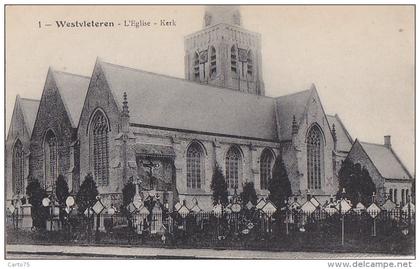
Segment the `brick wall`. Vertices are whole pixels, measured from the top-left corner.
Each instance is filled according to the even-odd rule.
[[[285,151],[290,158],[288,166],[291,168],[295,165],[297,166],[292,168],[297,170],[295,171],[291,171],[293,180],[292,186],[295,193],[297,188],[300,192],[302,200],[306,198],[306,190],[308,189],[307,174],[307,147],[306,140],[309,129],[316,125],[320,128],[324,139],[323,164],[321,178],[321,190],[310,190],[312,195],[316,195],[322,201],[328,198],[331,194],[335,194],[337,191],[337,183],[335,181],[333,170],[333,157],[334,143],[327,119],[323,110],[319,97],[315,91],[313,91],[306,109],[306,114],[303,115],[302,119],[297,119],[299,127],[298,132],[292,139],[292,145],[288,145],[285,147]],[[297,182],[299,179],[299,190],[297,187]],[[294,151],[295,157],[292,156]]]
[[[298,165],[297,154],[295,148],[291,142],[286,142],[282,143],[282,151],[283,161],[285,165],[291,185],[292,194],[294,195],[298,195],[301,191],[300,183],[302,175],[300,173],[298,169]]]
[[[10,200],[13,196],[12,185],[12,161],[13,149],[15,142],[19,139],[23,145],[23,149],[25,153],[25,180],[24,189],[26,188],[27,182],[27,178],[29,174],[29,160],[28,156],[30,147],[30,136],[25,125],[22,109],[19,102],[17,97],[13,113],[8,134],[5,145],[5,178],[6,184],[5,188],[6,194],[6,200]]]
[[[194,54],[198,51],[203,51],[209,49],[211,45],[216,49],[217,61],[217,76],[209,80],[210,60],[205,64],[205,69],[201,63],[200,68],[201,72],[206,71],[206,79],[201,74],[201,81],[205,81],[210,84],[233,89],[240,89],[240,91],[257,94],[257,88],[263,96],[265,94],[262,76],[261,59],[261,38],[259,34],[247,30],[243,28],[225,24],[220,24],[202,30],[190,35],[185,38],[185,79],[194,80],[193,69]],[[237,58],[237,74],[231,73],[231,49],[232,45],[238,46],[239,48],[252,51],[253,57],[253,78],[246,78],[246,69],[247,64],[242,65]],[[244,76],[238,80],[243,66],[244,70]]]
[[[262,193],[259,189],[259,158],[264,148],[268,147],[274,150],[276,155],[280,154],[280,144],[278,143],[249,140],[187,133],[174,131],[144,128],[131,126],[130,133],[133,137],[128,146],[129,161],[137,162],[134,150],[135,143],[166,145],[173,147],[176,156],[174,160],[176,179],[176,188],[180,199],[198,197],[208,197],[211,192],[210,184],[214,166],[217,161],[225,173],[225,156],[230,146],[235,145],[239,147],[242,154],[242,180],[239,184],[249,181],[255,182],[258,193]],[[93,113],[99,108],[107,115],[111,128],[109,136],[110,170],[110,181],[108,186],[98,186],[99,193],[121,193],[123,185],[122,178],[122,145],[119,139],[121,122],[118,107],[109,88],[101,70],[100,65],[96,65],[92,77],[97,78],[91,83],[81,115],[78,133],[80,144],[80,182],[88,172],[92,172],[92,163],[90,157],[88,127]],[[186,177],[186,155],[189,144],[195,140],[203,146],[205,154],[203,186],[201,190],[192,190],[187,188]],[[128,101],[130,107],[130,98]]]
[[[93,167],[93,160],[90,153],[91,150],[90,145],[88,129],[91,118],[97,109],[101,109],[108,119],[110,130],[108,134],[109,156],[109,184],[106,186],[98,186],[99,193],[121,193],[123,186],[122,178],[123,174],[122,149],[122,142],[120,138],[121,122],[119,109],[109,88],[105,79],[104,75],[101,70],[100,64],[97,63],[92,74],[92,80],[89,87],[79,123],[78,136],[80,144],[80,185],[88,173],[94,174]],[[135,159],[130,161],[135,161]]]
[[[407,181],[393,180],[386,180],[384,185],[386,194],[389,194],[389,190],[392,189],[394,194],[395,194],[394,190],[397,190],[397,197],[393,199],[395,201],[399,204],[402,202],[406,202],[405,200],[405,196],[403,199],[401,190],[408,191],[409,196],[411,196],[412,192],[411,194],[412,188],[411,190],[412,183],[411,181]]]
[[[53,131],[57,139],[58,167],[58,174],[64,175],[67,180],[72,176],[72,171],[69,171],[72,156],[70,146],[76,138],[76,131],[72,126],[70,120],[51,73],[48,73],[43,93],[40,102],[40,106],[34,126],[31,140],[30,149],[31,153],[30,160],[30,174],[41,182],[44,182],[44,164],[43,147],[45,134],[49,130]]]
[[[353,146],[347,157],[350,160],[354,163],[359,163],[363,167],[367,169],[376,187],[378,196],[377,197],[379,202],[383,202],[385,198],[386,190],[384,185],[385,181],[367,155],[364,151],[361,145],[358,141],[356,141]]]
[[[180,200],[186,200],[187,204],[191,203],[192,199],[195,198],[209,206],[211,203],[211,180],[215,163],[217,162],[225,174],[225,157],[227,152],[232,145],[236,145],[240,149],[242,158],[242,175],[239,184],[239,188],[238,192],[241,192],[242,186],[247,181],[254,182],[257,193],[261,195],[267,195],[268,192],[260,189],[260,167],[259,163],[261,154],[264,149],[268,148],[272,150],[277,157],[280,153],[280,144],[278,143],[218,136],[212,136],[201,134],[193,134],[185,132],[179,132],[160,129],[153,129],[131,126],[132,132],[136,138],[137,143],[164,145],[173,147],[176,155],[174,161],[176,173],[176,186]],[[205,154],[204,166],[205,170],[203,174],[202,187],[200,190],[187,188],[186,171],[186,156],[189,145],[194,141],[198,141],[203,147]]]
[[[217,161],[225,174],[225,155],[231,146],[235,145],[240,149],[242,157],[242,172],[239,192],[246,181],[254,182],[257,192],[261,195],[267,195],[268,192],[260,189],[260,156],[265,147],[272,150],[276,156],[282,154],[292,185],[292,189],[295,194],[306,195],[307,179],[306,137],[308,129],[315,123],[321,128],[324,137],[323,168],[322,190],[312,193],[321,196],[328,196],[336,193],[337,184],[333,171],[333,139],[318,96],[314,94],[312,98],[316,101],[308,104],[306,115],[301,119],[299,131],[292,141],[280,143],[256,140],[188,133],[155,128],[151,129],[139,127],[135,125],[130,126],[130,134],[131,138],[128,144],[128,161],[132,163],[129,168],[131,175],[137,175],[137,163],[134,145],[138,143],[165,145],[173,147],[175,154],[174,164],[176,177],[176,188],[180,198],[193,197],[197,196],[208,197],[211,192],[210,185],[214,166]],[[81,117],[77,134],[80,142],[80,181],[82,181],[86,174],[93,171],[88,131],[90,119],[97,109],[101,109],[106,115],[110,125],[109,144],[110,177],[108,186],[98,186],[99,193],[120,194],[124,183],[122,179],[123,165],[120,112],[98,63],[94,70]],[[186,179],[186,154],[189,144],[195,140],[199,141],[205,150],[204,174],[202,190],[191,190],[187,188]]]

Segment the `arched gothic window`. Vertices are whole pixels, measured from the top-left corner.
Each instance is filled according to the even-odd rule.
[[[195,81],[199,81],[200,80],[200,76],[199,61],[199,56],[197,52],[194,54],[193,65],[193,73],[194,79]]]
[[[322,170],[323,164],[323,150],[324,148],[323,137],[319,127],[313,126],[310,130],[307,137],[307,159],[308,181],[308,189],[321,189],[321,180],[323,172]]]
[[[231,147],[228,151],[226,155],[225,163],[226,167],[226,179],[228,184],[228,188],[234,189],[238,188],[239,182],[240,177],[241,179],[242,171],[242,157],[240,152],[238,148],[236,147]]]
[[[217,73],[216,58],[216,51],[214,47],[211,47],[210,54],[210,78],[214,78],[215,77]]]
[[[268,189],[268,183],[269,179],[271,176],[271,171],[274,158],[273,155],[270,150],[266,149],[262,152],[260,160],[260,188],[266,190],[264,189]]]
[[[53,191],[53,186],[58,176],[58,165],[57,138],[53,132],[50,129],[46,134],[44,140],[44,165],[45,173],[44,171],[45,179],[45,189],[48,191]]]
[[[250,50],[248,51],[247,60],[247,74],[249,78],[252,78],[253,74],[253,58],[252,51]]]
[[[24,155],[23,146],[20,140],[17,140],[13,148],[12,165],[12,185],[13,193],[16,194],[22,194],[24,190]]]
[[[187,187],[194,189],[200,189],[203,182],[204,164],[204,153],[202,147],[198,143],[194,142],[188,147],[187,154]]]
[[[398,204],[397,189],[394,189],[394,203]]]
[[[108,137],[109,130],[108,123],[106,117],[102,111],[98,110],[95,113],[95,114],[91,123],[90,130],[90,139],[91,147],[93,155],[91,154],[93,160],[94,172],[94,176],[95,180],[99,186],[104,186],[108,185],[109,181],[109,160]]]
[[[233,47],[232,45],[231,50],[231,71],[235,74],[237,74],[237,51],[234,45]]]
[[[404,206],[406,202],[405,200],[406,196],[405,195],[405,189],[401,189],[401,201]]]

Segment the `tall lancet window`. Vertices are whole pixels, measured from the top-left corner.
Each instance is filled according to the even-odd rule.
[[[308,183],[308,189],[316,190],[317,189],[321,189],[321,185],[323,157],[323,151],[324,147],[323,138],[322,134],[318,126],[313,126],[308,133],[307,138],[307,161]]]
[[[242,171],[242,157],[240,152],[238,148],[234,146],[228,150],[225,161],[226,171],[226,180],[228,184],[228,188],[234,189],[238,188],[239,182],[240,177],[241,179]]]
[[[53,186],[58,176],[58,161],[57,142],[57,138],[53,132],[50,129],[46,134],[44,140],[44,161],[45,189],[48,191],[53,191]]]
[[[260,160],[260,188],[264,190],[269,188],[268,187],[268,183],[269,179],[271,176],[271,171],[273,163],[274,158],[273,155],[270,150],[266,149],[262,152]]]
[[[200,73],[199,60],[199,56],[197,52],[194,54],[193,65],[193,73],[194,79],[195,81],[199,81],[200,79]]]
[[[253,67],[254,69],[253,62],[253,58],[252,51],[250,50],[248,51],[247,60],[247,72],[248,78],[252,78],[253,74]]]
[[[188,148],[187,153],[187,187],[194,189],[200,189],[202,185],[203,181],[204,163],[204,153],[202,148],[197,142],[193,142]]]
[[[12,165],[12,189],[14,194],[22,194],[24,191],[24,155],[23,146],[20,140],[17,140],[13,148]]]
[[[399,202],[398,198],[397,193],[398,195],[397,191],[399,190],[395,189],[394,190],[394,203],[398,204],[398,200]]]
[[[214,78],[216,76],[217,72],[217,64],[216,53],[216,49],[213,47],[211,47],[210,54],[210,78]]]
[[[104,186],[108,185],[109,181],[109,158],[108,137],[109,129],[108,122],[105,115],[101,110],[97,110],[94,115],[90,128],[91,156],[93,160],[93,164],[94,176],[95,180],[99,186]]]
[[[231,69],[232,73],[237,74],[237,51],[234,45],[233,47],[232,45],[231,50]]]

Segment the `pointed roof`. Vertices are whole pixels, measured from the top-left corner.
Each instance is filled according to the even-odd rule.
[[[68,113],[73,128],[77,128],[83,106],[87,91],[90,82],[90,78],[88,77],[70,73],[49,69],[51,71],[59,92]]]
[[[331,129],[333,128],[333,124],[334,124],[336,132],[337,142],[337,150],[340,151],[345,152],[349,152],[352,146],[353,142],[353,140],[344,125],[341,120],[337,114],[333,115],[327,115],[327,119]]]
[[[40,101],[40,100],[31,99],[25,98],[20,98],[20,102],[22,110],[24,117],[25,123],[28,129],[29,134],[31,136],[34,125]]]
[[[275,103],[273,98],[240,92],[228,89],[198,83],[186,80],[148,72],[108,63],[98,59],[97,61],[113,94],[120,109],[123,98],[123,93],[127,91],[130,113],[130,123],[181,130],[202,132],[212,134],[220,134],[238,137],[259,139],[273,141],[277,140],[275,107]]]
[[[380,174],[387,179],[412,179],[412,177],[406,168],[392,149],[384,145],[365,142],[360,142],[356,139],[355,143],[359,143]]]
[[[15,113],[21,113],[23,118],[23,123],[26,128],[27,132],[30,137],[31,135],[35,121],[36,116],[40,101],[38,100],[26,98],[21,98],[20,95],[17,95],[15,101],[12,118],[10,124],[10,126],[8,130],[8,138],[11,134],[11,133],[13,126],[13,122],[12,122],[16,116]]]
[[[216,25],[222,23],[233,25],[241,26],[241,20],[240,7],[233,5],[225,5],[221,6],[215,5],[205,6],[204,27]]]
[[[276,100],[277,113],[279,128],[279,137],[283,140],[290,140],[292,137],[292,128],[293,116],[295,116],[297,124],[299,125],[303,117],[306,110],[307,104],[313,90],[312,88],[310,89],[291,94],[275,98]]]

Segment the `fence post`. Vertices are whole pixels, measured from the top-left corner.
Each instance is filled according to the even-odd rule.
[[[16,233],[16,238],[19,243],[19,231],[18,227],[19,219],[19,209],[20,208],[16,207],[14,215],[16,215],[16,221],[15,225]]]
[[[18,221],[19,217],[19,210],[16,206],[15,212],[14,216],[15,214],[16,217],[15,225],[16,231],[18,231],[18,225],[19,219]]]
[[[373,237],[376,237],[376,217],[380,214],[378,213],[373,219]],[[376,200],[375,201],[376,194],[377,193],[373,192],[372,197],[372,203],[374,204]]]
[[[129,214],[128,220],[127,231],[128,243],[130,246],[131,242],[131,237],[132,221],[132,214]]]
[[[217,219],[217,239],[219,239],[220,233],[220,226],[219,228],[220,224],[220,220],[218,216]]]
[[[95,237],[95,241],[98,242],[99,240],[99,232],[100,218],[100,214],[97,214],[96,212],[96,228]]]
[[[70,213],[68,213],[67,219],[67,223],[68,237],[68,241],[71,241],[71,226]]]
[[[339,206],[339,207],[341,218],[341,245],[344,246],[344,242],[345,230],[344,220],[345,214],[343,214],[342,210],[342,206],[340,201]]]
[[[410,233],[411,223],[411,216],[412,218],[411,213],[411,203],[410,199],[411,200],[409,196],[408,199],[408,230]]]
[[[52,232],[53,228],[53,206],[51,203],[50,210],[50,232]]]
[[[88,211],[87,210],[88,215],[87,213],[88,217],[88,244],[92,243],[91,242],[91,227],[90,210],[91,212],[90,204],[87,209]]]
[[[376,237],[376,216],[373,220],[373,237]]]

